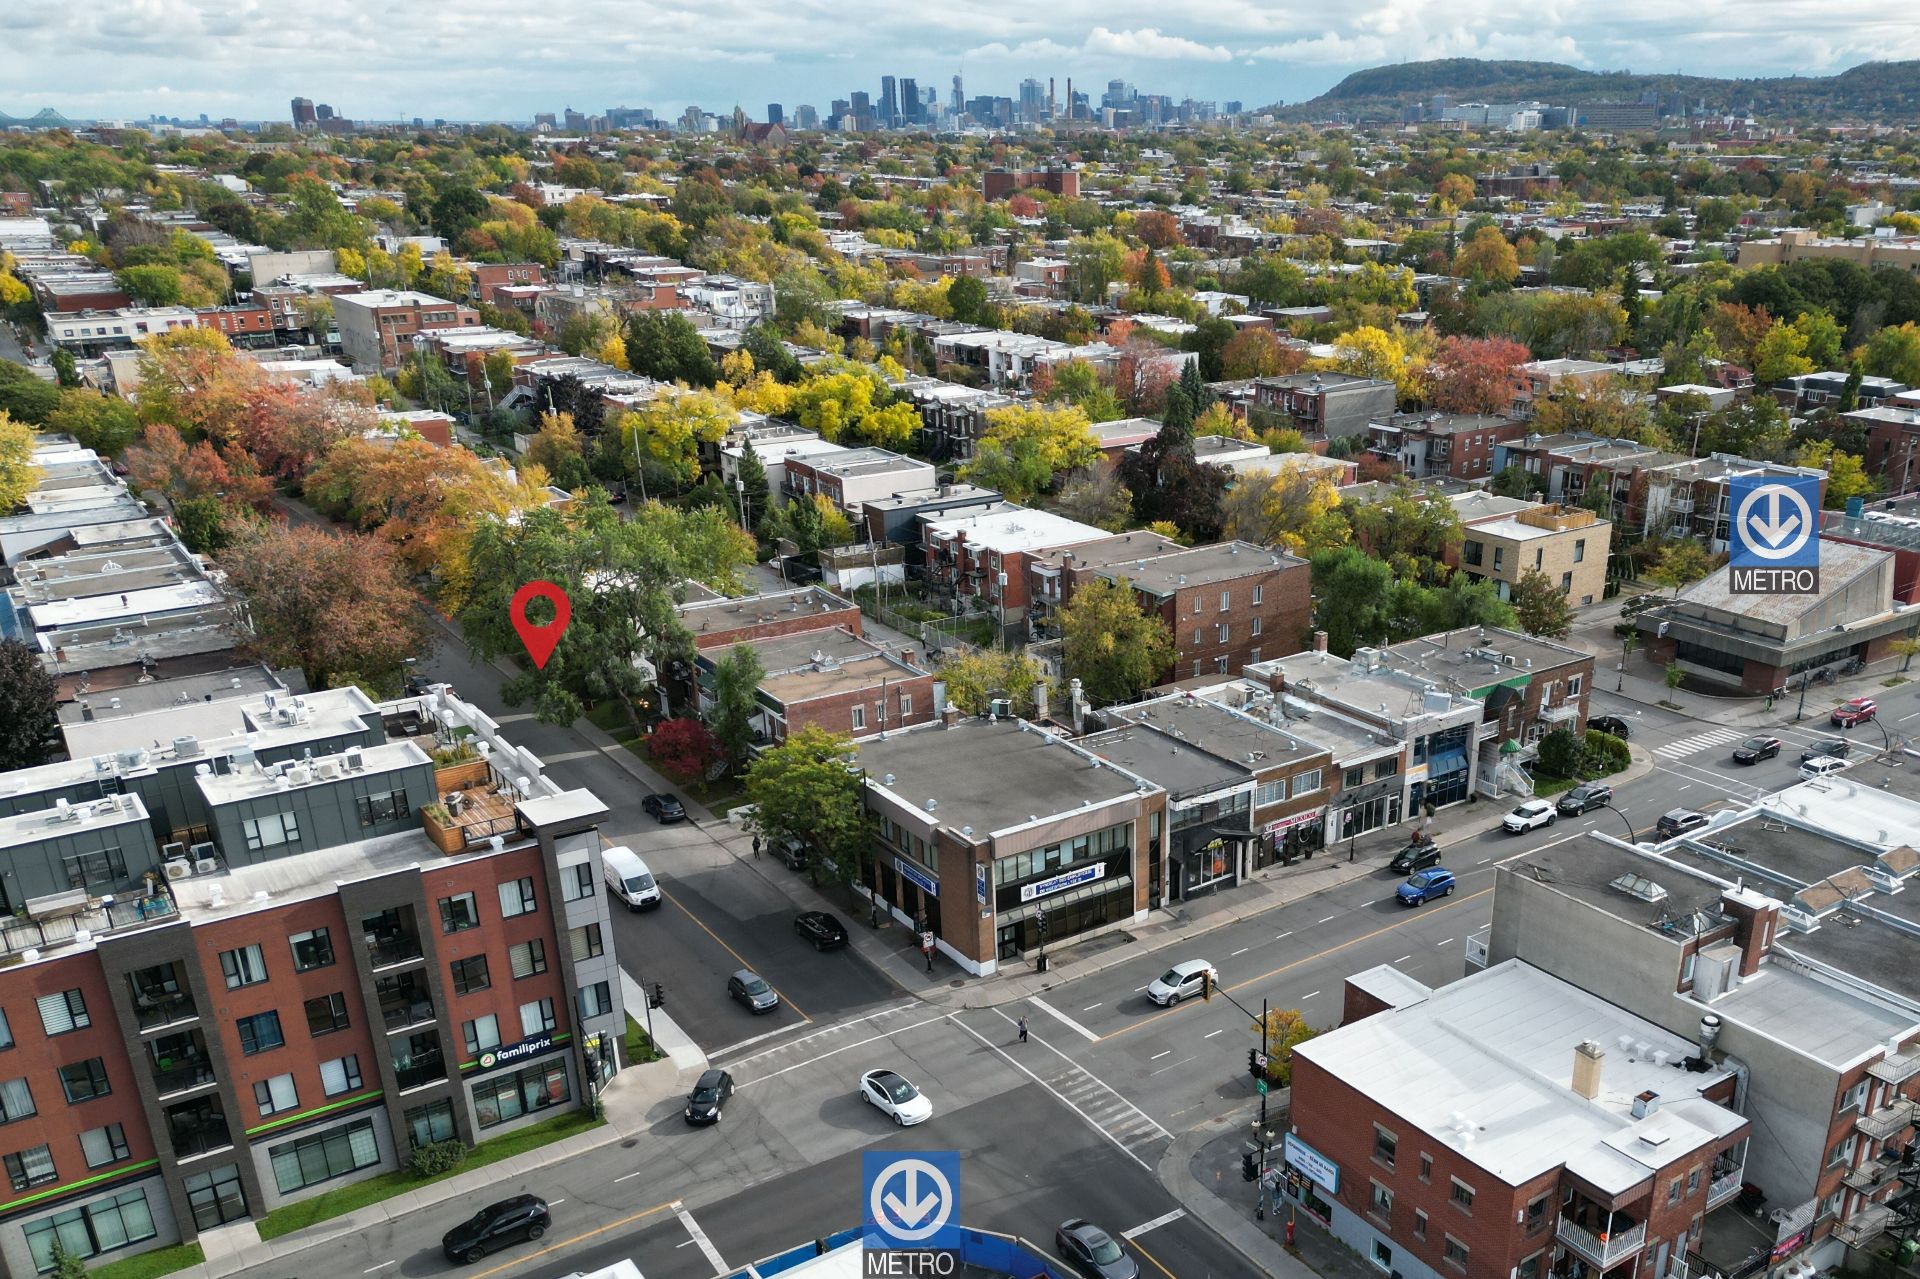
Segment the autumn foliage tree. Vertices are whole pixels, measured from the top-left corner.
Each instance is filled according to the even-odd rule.
[[[1516,368],[1532,360],[1531,352],[1525,345],[1504,337],[1477,338],[1458,336],[1443,339],[1428,369],[1428,400],[1433,407],[1447,413],[1491,415],[1502,413],[1512,402]]]
[[[1300,348],[1284,346],[1271,329],[1248,328],[1238,333],[1226,343],[1221,352],[1222,378],[1229,380],[1284,375],[1298,371],[1305,358],[1305,353]]]
[[[657,725],[647,740],[648,757],[670,778],[682,785],[688,785],[704,777],[710,768],[724,760],[726,752],[710,729],[698,718],[682,717],[665,720]]]

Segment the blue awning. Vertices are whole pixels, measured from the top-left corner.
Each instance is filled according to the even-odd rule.
[[[1461,749],[1437,754],[1431,757],[1429,763],[1429,777],[1433,778],[1467,770],[1468,760],[1465,750]]]

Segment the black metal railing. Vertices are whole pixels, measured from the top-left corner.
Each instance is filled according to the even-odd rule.
[[[228,1125],[222,1115],[212,1114],[170,1124],[170,1129],[175,1156],[184,1159],[232,1144]]]
[[[396,1065],[394,1070],[397,1088],[404,1090],[446,1078],[446,1068],[443,1056],[437,1053],[428,1056],[416,1056],[405,1066]]]
[[[197,1017],[197,1007],[189,992],[154,990],[137,995],[133,1003],[139,1028],[145,1030]]]
[[[216,1078],[210,1062],[203,1060],[175,1065],[165,1069],[155,1068],[153,1078],[157,1094],[162,1096],[212,1083]]]
[[[382,1015],[385,1026],[389,1031],[431,1020],[434,1016],[434,1009],[430,998],[419,998],[400,1002],[382,1002]]]
[[[422,948],[418,935],[403,935],[369,942],[368,951],[370,964],[377,968],[422,958]]]

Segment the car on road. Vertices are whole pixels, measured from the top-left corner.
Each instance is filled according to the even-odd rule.
[[[649,793],[642,799],[642,810],[655,818],[659,824],[668,824],[686,820],[687,815],[681,800],[676,796],[669,793]]]
[[[888,1116],[899,1126],[911,1126],[926,1121],[932,1114],[932,1103],[908,1080],[893,1070],[881,1069],[867,1072],[861,1076],[859,1096]]]
[[[602,855],[605,882],[612,893],[635,911],[656,908],[662,904],[663,894],[648,865],[627,845],[607,848]]]
[[[1175,1006],[1184,999],[1202,993],[1207,982],[1218,983],[1218,971],[1206,960],[1189,960],[1176,964],[1148,985],[1146,993],[1149,999],[1156,1004],[1167,1007]]]
[[[809,910],[798,915],[794,921],[795,932],[818,951],[848,945],[848,934],[838,920],[828,913]]]
[[[1443,897],[1451,894],[1456,882],[1454,873],[1443,867],[1433,867],[1415,874],[1397,888],[1396,897],[1400,904],[1407,906],[1419,906],[1434,897]]]
[[[1661,816],[1655,824],[1655,835],[1662,840],[1676,837],[1708,825],[1710,819],[1706,814],[1693,810],[1681,808],[1669,811]]]
[[[1137,1264],[1112,1235],[1087,1220],[1075,1218],[1064,1222],[1055,1230],[1055,1252],[1078,1274],[1088,1279],[1136,1279],[1140,1272]]]
[[[1393,857],[1388,866],[1389,871],[1403,875],[1438,864],[1442,858],[1442,851],[1437,843],[1423,836],[1415,839]]]
[[[1844,702],[1830,713],[1830,722],[1836,727],[1849,728],[1858,724],[1874,720],[1877,713],[1877,704],[1872,698],[1856,697]]]
[[[1508,833],[1520,833],[1551,825],[1555,822],[1557,816],[1554,804],[1544,799],[1531,799],[1520,804],[1503,818],[1502,825]]]
[[[765,980],[750,970],[742,969],[729,976],[727,987],[729,997],[744,1005],[755,1014],[772,1011],[779,1006],[779,996]]]
[[[712,1124],[720,1121],[724,1104],[732,1096],[734,1089],[733,1079],[726,1070],[710,1069],[700,1075],[688,1098],[684,1113],[686,1121],[691,1124]]]
[[[1735,763],[1750,764],[1776,757],[1783,747],[1780,738],[1762,735],[1748,738],[1735,748],[1732,758]]]
[[[1590,730],[1597,731],[1616,737],[1624,741],[1630,739],[1631,729],[1628,721],[1618,716],[1603,715],[1590,717],[1587,722],[1587,726]]]
[[[450,1261],[473,1263],[505,1244],[518,1241],[539,1239],[552,1224],[548,1205],[536,1195],[520,1195],[491,1204],[445,1234],[442,1241],[443,1251]]]
[[[1803,764],[1817,758],[1827,757],[1845,759],[1851,755],[1853,743],[1844,737],[1813,741],[1804,748],[1800,758]]]
[[[1578,785],[1562,795],[1555,806],[1559,814],[1571,817],[1581,815],[1592,809],[1610,806],[1613,798],[1611,787],[1602,783],[1591,782]]]
[[[1798,772],[1802,780],[1817,780],[1845,770],[1849,765],[1848,761],[1836,757],[1826,756],[1812,759],[1801,763]]]

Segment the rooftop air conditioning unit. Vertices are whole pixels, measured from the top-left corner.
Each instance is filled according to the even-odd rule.
[[[100,755],[93,757],[92,762],[96,775],[112,775],[115,770],[115,761],[113,755]]]
[[[317,767],[319,776],[324,779],[332,779],[339,776],[340,769],[337,761],[331,758],[321,760]]]
[[[197,859],[194,863],[194,873],[200,875],[206,875],[216,873],[220,868],[220,864],[216,858],[208,856]]]
[[[286,775],[292,785],[307,785],[313,780],[313,770],[303,764],[287,770]]]
[[[364,753],[361,747],[355,746],[347,749],[344,753],[344,766],[349,771],[362,771],[364,767]]]
[[[184,842],[170,842],[163,845],[161,855],[163,861],[182,858],[186,855],[187,847]]]
[[[202,748],[196,736],[184,736],[173,739],[174,757],[182,759],[201,755]]]
[[[214,858],[217,853],[217,845],[210,841],[201,841],[191,845],[188,856],[197,861]]]
[[[163,863],[163,870],[166,878],[170,881],[183,880],[192,876],[194,872],[193,863],[183,858],[169,859]]]

